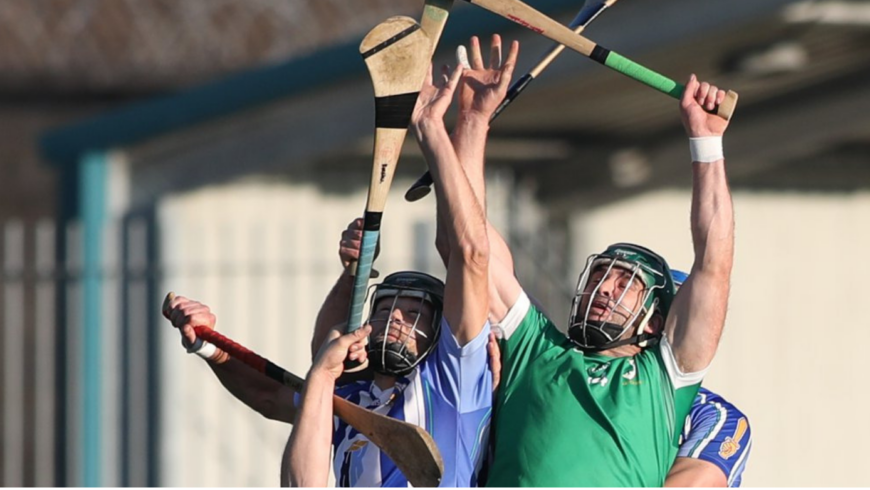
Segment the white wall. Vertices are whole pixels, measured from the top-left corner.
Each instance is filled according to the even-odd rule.
[[[870,364],[865,341],[870,322],[865,312],[870,290],[870,193],[844,194],[785,194],[735,192],[736,250],[729,315],[720,348],[705,385],[736,404],[750,417],[754,446],[744,479],[745,486],[868,486],[866,439],[870,438],[870,419],[866,415],[870,384],[866,377]],[[578,216],[571,224],[577,248],[572,269],[579,274],[586,256],[620,240],[643,244],[664,255],[673,268],[689,271],[693,257],[689,221],[689,192],[665,191],[648,194]]]

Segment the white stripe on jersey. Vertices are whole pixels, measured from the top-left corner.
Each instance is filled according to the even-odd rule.
[[[727,419],[727,409],[718,402],[714,402],[713,405],[719,413],[720,417],[716,425],[701,441],[690,454],[689,456],[697,459],[700,454],[714,438],[718,435]]]
[[[733,467],[728,477],[727,484],[730,488],[733,484],[734,480],[743,470],[746,460],[751,448],[752,441],[751,436],[738,460]]]
[[[404,392],[404,402],[403,413],[405,422],[415,425],[427,430],[425,418],[426,411],[424,394],[419,369],[415,369],[412,374],[407,387]]]
[[[505,316],[496,326],[500,327],[504,335],[504,339],[508,340],[525,318],[531,305],[529,298],[524,291],[521,291],[519,296],[513,305]]]
[[[694,385],[700,384],[709,369],[709,366],[699,371],[691,373],[683,373],[680,369],[673,352],[673,349],[666,335],[662,335],[660,342],[660,351],[669,377],[675,390]]]

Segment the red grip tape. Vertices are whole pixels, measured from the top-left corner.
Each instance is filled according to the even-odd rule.
[[[197,326],[193,328],[198,337],[215,345],[245,364],[262,373],[266,374],[266,366],[269,361],[250,350],[244,346],[213,330],[202,326]]]

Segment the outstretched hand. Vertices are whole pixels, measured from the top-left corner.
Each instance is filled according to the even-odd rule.
[[[329,336],[315,358],[311,371],[327,373],[336,381],[344,372],[344,360],[348,359],[362,363],[367,360],[367,352],[365,348],[368,336],[371,331],[371,326],[367,325],[353,332],[342,335],[344,324],[330,331]]]
[[[700,82],[693,73],[686,85],[680,104],[682,121],[687,134],[690,137],[722,136],[727,128],[729,121],[712,112],[725,100],[726,91],[718,88],[706,82]]]
[[[463,54],[464,49],[461,45],[457,52],[460,64],[466,63],[459,84],[459,110],[461,114],[480,115],[488,120],[506,95],[518,56],[519,44],[516,40],[512,42],[506,60],[502,60],[502,40],[498,34],[492,34],[490,54],[488,67],[484,63],[479,38],[474,35],[470,41],[470,47],[467,57]]]
[[[462,71],[458,66],[451,71],[449,65],[443,65],[440,77],[433,79],[433,71],[431,65],[425,79],[412,115],[412,125],[419,131],[426,125],[430,123],[440,123],[443,127],[443,118],[451,102]]]

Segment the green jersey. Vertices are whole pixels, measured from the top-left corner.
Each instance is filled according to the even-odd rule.
[[[585,353],[575,348],[562,332],[522,294],[501,325],[506,338],[502,344],[503,368],[494,421],[495,439],[493,464],[489,472],[488,485],[500,487],[527,486],[537,487],[596,486],[618,487],[662,486],[677,453],[680,432],[704,373],[683,374],[679,372],[666,339],[634,356],[617,358]]]

